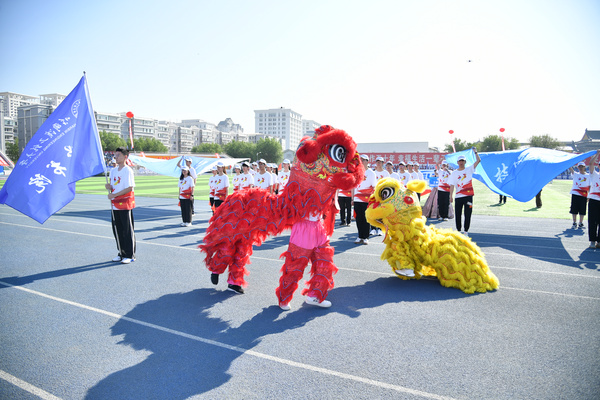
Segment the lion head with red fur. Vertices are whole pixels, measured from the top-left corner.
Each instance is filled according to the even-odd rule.
[[[358,186],[364,177],[364,168],[356,151],[356,143],[345,131],[324,125],[315,130],[314,136],[303,138],[296,152],[296,156],[293,163],[293,169],[299,170],[324,183],[336,189],[349,190]]]

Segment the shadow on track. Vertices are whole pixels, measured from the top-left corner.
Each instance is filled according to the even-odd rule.
[[[304,305],[290,312],[282,312],[277,306],[266,307],[249,320],[237,327],[231,327],[227,321],[211,315],[213,305],[238,295],[211,289],[198,289],[190,292],[169,294],[138,305],[111,327],[112,336],[123,336],[120,344],[152,353],[142,362],[109,375],[88,391],[86,399],[119,398],[123,399],[156,398],[183,399],[208,392],[228,382],[231,376],[228,372],[232,363],[246,351],[258,346],[263,337],[302,327],[313,320],[331,313],[339,313],[352,318],[358,317],[363,309],[375,308],[389,303],[441,301],[472,296],[455,289],[442,288],[436,281],[403,281],[394,277],[385,277],[358,286],[335,288],[330,296],[335,305],[331,308],[322,309]],[[137,321],[166,328],[169,332],[142,324]],[[348,304],[341,307],[335,304]]]
[[[98,269],[116,266],[120,266],[122,264],[109,261],[108,262],[104,262],[69,268],[49,271],[32,275],[24,276],[20,277],[16,276],[10,277],[0,278],[0,281],[8,283],[15,286],[21,286],[32,283],[36,281],[56,278],[68,275],[86,272]],[[0,286],[1,288],[5,286]]]

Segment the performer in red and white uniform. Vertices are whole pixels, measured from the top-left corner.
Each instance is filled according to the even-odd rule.
[[[129,149],[120,147],[116,149],[115,158],[117,166],[110,170],[109,182],[105,186],[111,193],[107,195],[112,204],[111,217],[113,233],[116,240],[119,253],[112,261],[127,264],[135,260],[136,242],[134,228],[134,220],[132,211],[135,206],[135,199],[134,190],[135,184],[133,170],[126,163],[128,159]]]
[[[243,162],[242,165],[242,169],[243,171],[239,178],[239,189],[242,190],[246,189],[251,188],[254,186],[254,178],[250,171],[250,164],[247,162]]]
[[[600,248],[600,174],[596,169],[597,164],[600,154],[600,148],[592,158],[590,164],[590,189],[588,195],[588,232],[590,243],[590,247]]]
[[[215,178],[214,185],[215,189],[214,198],[214,203],[215,209],[221,205],[228,195],[229,183],[228,176],[224,172],[224,166],[222,162],[217,163],[217,174]]]
[[[480,158],[475,148],[472,148],[476,157],[476,162],[472,165],[466,167],[466,157],[462,155],[458,157],[458,169],[452,172],[448,181],[450,185],[450,203],[452,200],[453,193],[456,189],[455,213],[456,229],[463,234],[468,236],[472,212],[473,200],[474,190],[473,192],[472,177],[475,169],[480,162]],[[463,208],[465,217],[464,232],[462,229],[462,218]]]
[[[183,166],[181,169],[181,173],[179,183],[179,204],[181,208],[182,221],[181,226],[192,226],[192,203],[193,195],[195,184],[193,177],[191,175],[189,167]]]
[[[354,190],[354,208],[356,215],[356,221],[358,233],[358,237],[355,241],[356,244],[368,244],[368,239],[370,234],[371,228],[370,224],[367,222],[365,214],[368,204],[369,198],[373,192],[377,182],[375,172],[368,167],[368,156],[364,154],[360,156],[363,165],[365,169],[364,178],[360,185]]]
[[[239,190],[240,183],[239,181],[241,173],[241,166],[236,164],[234,167],[234,171],[235,175],[233,176],[232,181],[233,190],[234,192],[238,190]]]
[[[582,229],[584,228],[583,220],[586,213],[588,193],[590,189],[590,177],[586,172],[586,166],[584,162],[580,162],[577,166],[578,170],[576,173],[572,167],[573,175],[573,183],[571,191],[571,202],[570,213],[572,214],[573,222],[572,228],[574,229],[578,227]],[[576,218],[579,213],[579,226],[577,226]]]
[[[288,159],[284,159],[282,163],[282,168],[283,170],[278,172],[278,179],[277,179],[279,186],[279,191],[282,191],[285,187],[286,186],[289,179],[290,173],[290,162]]]
[[[450,184],[448,183],[451,173],[448,169],[448,162],[445,160],[443,160],[439,169],[438,170],[438,208],[439,216],[440,220],[446,221],[449,217],[450,197]]]

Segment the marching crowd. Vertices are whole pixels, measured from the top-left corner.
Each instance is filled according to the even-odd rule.
[[[435,171],[438,181],[423,209],[425,217],[439,217],[439,221],[446,221],[454,215],[457,231],[468,236],[471,220],[474,193],[472,181],[474,171],[480,161],[478,153],[474,148],[476,159],[474,164],[467,166],[465,156],[458,156],[458,169],[450,171],[444,159]],[[410,180],[424,179],[417,162],[400,162],[395,172],[393,163],[378,156],[374,169],[370,168],[368,155],[360,155],[365,169],[364,179],[358,187],[350,191],[338,191],[338,202],[340,213],[340,226],[351,226],[353,207],[358,234],[355,244],[368,244],[370,236],[381,236],[381,230],[371,227],[365,216],[369,198],[379,180],[386,177],[391,177],[406,185]],[[136,206],[133,191],[135,185],[133,171],[126,163],[129,152],[126,148],[118,148],[115,153],[116,166],[110,171],[110,183],[106,184],[112,204],[112,225],[119,252],[113,261],[124,263],[135,261],[135,237],[132,209]],[[600,149],[590,161],[590,172],[586,173],[586,163],[580,162],[577,166],[577,171],[573,170],[570,213],[573,219],[572,229],[584,229],[583,218],[588,214],[588,234],[591,248],[600,248],[600,175],[597,169]],[[235,165],[231,185],[235,191],[258,187],[276,194],[287,185],[290,174],[290,161],[286,158],[282,163],[282,170],[278,172],[278,166],[262,159],[252,163],[244,162],[240,165]],[[197,178],[197,174],[189,157],[182,157],[178,164],[181,169],[179,184],[179,196],[182,218],[181,226],[191,226],[194,212],[193,196]],[[213,168],[208,184],[210,204],[213,211],[220,206],[228,195],[230,184],[225,165],[220,161]],[[454,210],[452,205],[454,196]]]

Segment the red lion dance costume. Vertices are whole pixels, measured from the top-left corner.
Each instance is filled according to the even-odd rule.
[[[354,140],[344,131],[325,125],[317,129],[313,137],[302,138],[292,165],[288,184],[279,195],[270,194],[264,189],[255,188],[233,192],[211,217],[203,245],[198,246],[206,254],[205,263],[212,274],[211,279],[214,284],[218,284],[218,275],[223,273],[229,268],[228,285],[236,291],[242,293],[241,287],[246,285],[243,277],[248,274],[246,269],[254,244],[259,245],[269,236],[279,234],[287,229],[292,229],[288,250],[281,255],[285,258],[279,285],[276,291],[280,307],[289,311],[289,304],[308,263],[312,262],[311,277],[302,293],[307,296],[306,303],[327,307],[331,305],[326,299],[329,290],[334,287],[333,276],[338,270],[333,262],[334,249],[330,246],[328,238],[333,232],[336,210],[335,202],[337,189],[349,190],[357,186],[364,177],[364,168],[360,162]]]

